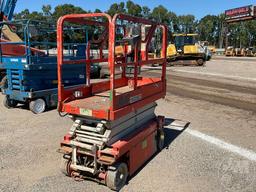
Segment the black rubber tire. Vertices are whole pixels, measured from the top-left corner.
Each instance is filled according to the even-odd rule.
[[[30,111],[31,111],[35,114],[39,114],[43,113],[46,109],[47,108],[46,103],[44,99],[38,98],[40,99],[38,99],[31,101],[30,100],[29,107]]]
[[[158,151],[160,151],[164,148],[165,144],[165,134],[163,130],[161,129],[160,128],[157,132],[157,136],[156,140],[157,146]]]
[[[71,160],[72,159],[63,157],[61,158],[60,167],[61,173],[62,173],[66,176],[71,177],[72,171],[70,168]]]
[[[111,190],[118,191],[125,186],[125,185],[127,181],[128,175],[129,175],[127,165],[126,163],[117,163],[116,165],[110,166],[107,172],[106,183],[106,184]]]
[[[201,59],[197,59],[197,65],[199,66],[203,66],[205,61],[203,60],[205,59],[199,58]]]
[[[96,74],[95,77],[96,78],[98,79],[101,78],[101,69],[99,69]]]
[[[5,96],[3,100],[3,103],[5,107],[9,109],[12,108],[16,107],[18,104],[18,102],[9,98],[9,96]]]

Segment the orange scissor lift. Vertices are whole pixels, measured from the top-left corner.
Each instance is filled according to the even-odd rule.
[[[113,17],[103,13],[95,13],[91,14],[74,14],[61,17],[58,22],[57,37],[58,35],[58,109],[60,113],[65,113],[69,115],[73,121],[73,125],[67,135],[65,135],[60,147],[59,152],[63,154],[62,165],[63,171],[66,175],[82,179],[92,179],[104,184],[114,190],[119,190],[126,184],[127,178],[133,174],[154,154],[164,146],[164,134],[163,129],[164,117],[155,115],[156,100],[165,97],[166,91],[166,59],[167,37],[167,26],[142,18],[138,18],[122,14],[118,14]],[[90,27],[99,27],[102,32],[97,41],[100,55],[96,58],[91,55],[93,40],[88,43],[86,51],[87,60],[64,60],[63,53],[64,33],[65,25],[70,23]],[[86,81],[84,85],[70,88],[64,88],[62,78],[62,64],[68,64],[72,65],[84,63],[86,68]],[[104,80],[93,82],[90,79],[90,64],[95,63],[107,63],[108,64],[110,76],[108,80]],[[162,54],[160,58],[149,59],[148,54],[149,47],[154,35],[158,31],[161,37]],[[162,68],[160,77],[148,77],[143,71],[143,65],[159,64]],[[127,26],[132,26],[137,28],[137,34],[128,33]],[[123,54],[115,54],[117,45],[123,47]],[[116,73],[117,68],[121,69],[121,73]],[[123,33],[121,38],[116,32]],[[130,73],[127,73],[127,68],[132,69]],[[132,53],[128,53],[128,49],[133,50]]]

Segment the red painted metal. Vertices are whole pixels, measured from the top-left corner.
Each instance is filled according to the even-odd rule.
[[[59,19],[57,31],[58,49],[58,98],[59,104],[58,110],[61,112],[66,112],[70,114],[91,116],[95,118],[99,118],[109,120],[114,120],[123,116],[143,106],[153,102],[165,96],[166,92],[166,60],[167,38],[167,27],[165,26],[143,18],[139,18],[117,13],[112,19],[109,15],[102,13],[94,13],[92,14],[79,14],[67,15]],[[97,43],[101,43],[100,50],[100,58],[95,59],[90,58],[90,43],[87,47],[87,60],[67,61],[63,61],[63,27],[66,22],[70,22],[78,24],[100,26],[105,28],[104,35],[106,40]],[[116,31],[117,27],[120,27],[120,21],[124,21],[144,25],[150,25],[151,27],[143,42],[146,46],[146,50],[141,50],[141,41],[136,42],[134,48],[134,62],[126,63],[127,53],[127,45],[124,46],[124,57],[119,57],[115,54],[116,40]],[[83,63],[86,65],[87,73],[87,83],[88,84],[69,89],[64,89],[62,81],[62,64],[75,64],[77,63]],[[90,72],[90,64],[95,63],[102,63],[107,61],[110,73],[110,80],[106,83],[90,83],[89,70]],[[163,55],[162,58],[148,60],[148,45],[151,41],[154,33],[157,28],[161,28],[163,37],[162,48]],[[138,77],[138,68],[144,65],[157,64],[155,63],[162,65],[162,73],[161,78]],[[132,78],[126,77],[124,72],[127,66],[134,66],[134,73]],[[121,80],[116,79],[115,68],[121,66],[123,71]],[[108,58],[103,58],[103,43],[108,44]],[[74,98],[74,91],[79,91],[83,93],[83,98]],[[98,18],[105,18],[106,22],[98,22]],[[95,88],[103,92],[98,92],[95,96]],[[139,52],[143,54],[139,58]]]
[[[166,93],[166,60],[167,38],[167,27],[163,25],[141,18],[118,14],[111,18],[108,14],[98,13],[96,14],[81,14],[67,15],[59,19],[57,32],[58,46],[58,97],[59,111],[78,116],[91,117],[110,121],[118,119],[159,99],[164,97]],[[93,154],[85,151],[78,148],[77,155],[84,155],[93,156],[95,161],[107,167],[98,171],[96,177],[100,182],[105,181],[108,173],[107,168],[109,165],[113,166],[118,162],[123,162],[127,163],[130,175],[134,174],[151,156],[157,152],[157,145],[156,140],[158,133],[162,130],[164,122],[164,117],[158,117],[151,120],[144,125],[112,144],[99,149]],[[90,58],[91,49],[89,41],[86,51],[87,56],[85,60],[66,61],[63,58],[63,30],[65,22],[73,22],[77,24],[100,26],[105,28],[104,35],[106,39],[96,41],[99,45],[100,53],[98,58]],[[123,53],[119,54],[115,54],[117,45],[116,38],[116,33],[117,29],[123,21],[142,25],[146,25],[151,27],[147,34],[145,39],[136,41],[133,45],[134,47],[130,49],[126,43],[122,47]],[[62,81],[62,66],[65,64],[79,64],[84,63],[86,68],[86,84],[70,88],[64,88]],[[90,82],[90,63],[102,63],[107,62],[110,73],[110,80],[93,83]],[[148,59],[148,50],[154,34],[159,27],[162,31],[162,57],[157,59]],[[142,74],[139,75],[139,68],[145,65],[150,65],[159,63],[162,68],[162,72],[160,77],[148,77]],[[60,149],[61,152],[68,155],[72,154],[71,136],[69,134],[65,136]],[[128,76],[125,71],[128,66],[134,66],[133,74]],[[108,58],[104,58],[103,47],[108,44]],[[115,69],[120,66],[123,70],[120,76],[116,76]],[[134,58],[132,62],[127,62],[128,54],[133,54]],[[108,22],[101,22],[92,19],[104,17]],[[76,98],[74,93],[80,91],[80,98]],[[124,35],[128,34],[124,27]]]
[[[164,121],[164,117],[159,116],[155,119],[151,121],[139,130],[112,144],[107,151],[105,149],[97,151],[97,159],[104,159],[104,155],[113,159],[111,162],[104,162],[102,163],[108,165],[119,161],[122,158],[126,156],[130,175],[134,174],[138,168],[142,166],[151,156],[157,152],[157,148],[156,139],[157,132],[163,128]],[[63,138],[65,139],[61,142],[61,149],[64,153],[69,154],[72,150],[69,142],[69,134]],[[105,173],[100,173],[99,178],[101,179],[105,179]]]
[[[111,155],[117,160],[125,155],[128,157],[129,173],[131,175],[135,173],[138,168],[142,166],[151,156],[157,152],[157,148],[156,139],[157,131],[162,129],[163,127],[164,121],[164,117],[160,116],[156,118],[158,119],[153,120],[143,127],[138,133],[134,133],[126,138],[118,141],[111,146],[112,147],[109,151],[109,155]],[[101,155],[101,153],[98,154]]]
[[[4,43],[1,45],[2,49],[2,54],[6,56],[22,56],[26,54],[26,48],[28,48],[24,45],[11,44],[11,43],[9,44],[7,43],[11,41],[9,41],[4,39],[0,39],[0,42]],[[39,55],[44,55],[46,54],[42,51],[38,49],[34,48],[30,48],[32,54],[34,55],[38,54]]]
[[[248,6],[246,6],[233,9],[227,10],[226,9],[225,14],[226,18],[225,19],[226,23],[231,23],[244,21],[249,20],[255,20],[256,18],[256,6],[250,5]]]
[[[0,42],[4,44],[1,44],[1,48],[2,52],[1,54],[5,56],[21,56],[26,55],[26,48],[28,48],[24,45],[12,44],[8,44],[9,40],[1,38],[0,37]],[[32,55],[36,55],[37,54],[42,56],[45,55],[45,52],[39,49],[35,48],[30,48]],[[5,15],[3,17],[3,21],[8,21],[8,19]]]

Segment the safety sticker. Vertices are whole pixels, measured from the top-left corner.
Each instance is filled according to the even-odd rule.
[[[80,114],[86,116],[92,116],[92,110],[84,109],[80,109]]]

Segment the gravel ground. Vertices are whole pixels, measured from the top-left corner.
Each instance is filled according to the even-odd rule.
[[[240,60],[245,61],[254,61],[252,60],[256,61],[256,57],[229,57],[217,55],[216,54],[213,58],[213,59],[218,60],[227,60],[242,61]]]
[[[0,154],[1,159],[0,163],[0,191],[8,192],[15,191],[105,191],[109,191],[106,187],[90,181],[77,182],[70,178],[63,176],[59,171],[59,165],[60,155],[56,152],[59,142],[71,125],[71,121],[66,118],[59,118],[55,110],[39,115],[33,115],[30,111],[23,109],[14,109],[8,110],[0,106],[1,118],[1,123],[0,127],[1,131],[0,143],[1,147]],[[222,163],[232,157],[238,158],[238,156],[218,148],[217,147],[199,139],[193,137],[187,133],[166,129],[167,138],[166,143],[167,147],[162,152],[158,154],[134,176],[124,188],[123,191],[175,191],[179,192],[190,191],[226,191],[226,185],[220,185],[223,179],[220,174]],[[189,99],[180,98],[169,94],[166,99],[158,102],[157,113],[164,115],[168,118],[176,118],[191,122],[190,128],[199,130],[210,135],[216,136],[238,145],[256,150],[255,141],[255,129],[256,121],[254,116],[248,112],[219,105],[214,105],[210,103]],[[255,185],[252,181],[249,186],[247,191],[253,191]],[[241,131],[247,130],[245,137],[241,138]],[[237,128],[232,126],[237,124]],[[0,100],[4,99],[1,95]]]
[[[56,152],[60,141],[69,129],[71,125],[71,120],[59,117],[55,109],[39,115],[35,115],[26,109],[20,108],[7,110],[0,104],[0,192],[30,192],[41,191],[45,192],[72,191],[80,192],[91,191],[109,191],[107,187],[90,181],[77,182],[70,178],[66,177],[59,172],[59,165],[61,155]],[[166,147],[163,151],[156,155],[140,170],[132,177],[122,191],[161,191],[184,192],[239,192],[243,191],[248,192],[256,192],[256,166],[255,162],[245,159],[238,155],[223,149],[193,136],[184,130],[184,132],[166,128]],[[196,130],[208,135],[215,137],[232,144],[252,151],[256,151],[256,144],[255,140],[256,134],[256,116],[254,112],[234,108],[205,101],[186,98],[176,96],[169,93],[166,98],[158,102],[157,114],[166,116],[166,118],[177,119],[190,122],[188,129],[192,130]],[[210,72],[218,72],[220,64],[213,61],[203,68],[191,67],[193,68],[185,67],[187,70],[204,70],[208,67]],[[235,68],[240,64],[228,63],[223,69],[222,74],[238,73]],[[248,77],[254,75],[253,62],[248,64]],[[241,76],[245,75],[244,68],[241,71]],[[2,104],[3,97],[1,94],[0,101]]]
[[[235,76],[243,78],[256,78],[256,57],[254,58],[249,58],[249,60],[244,60],[241,58],[227,58],[224,60],[214,59],[214,58],[206,63],[206,67],[199,67],[181,66],[173,67],[170,69],[177,71],[186,71],[204,73],[210,73],[222,75],[227,76]]]

